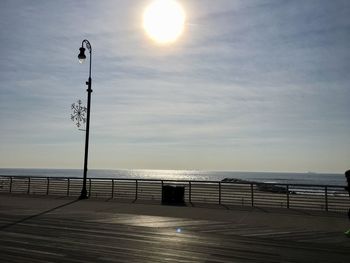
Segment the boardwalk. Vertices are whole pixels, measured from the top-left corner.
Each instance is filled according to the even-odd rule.
[[[0,195],[0,262],[219,262],[223,263],[240,262],[348,262],[350,255],[350,240],[341,233],[349,224],[343,214],[327,213],[310,213],[286,210],[271,211],[255,209],[239,210],[228,210],[223,207],[206,208],[161,206],[157,204],[122,203],[111,200],[91,200],[77,201],[71,198],[34,197],[10,195]]]

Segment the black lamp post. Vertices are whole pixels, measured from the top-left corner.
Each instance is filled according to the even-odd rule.
[[[88,157],[89,135],[90,117],[91,95],[92,91],[91,86],[92,83],[91,74],[92,50],[91,45],[89,41],[85,39],[82,42],[81,48],[79,48],[80,52],[78,56],[79,62],[82,63],[84,62],[86,58],[84,44],[89,51],[90,55],[89,77],[88,82],[87,80],[86,84],[88,87],[87,91],[88,95],[87,100],[87,109],[86,128],[85,147],[84,164],[83,185],[79,199],[86,199],[88,198],[86,186],[87,177],[88,163]]]

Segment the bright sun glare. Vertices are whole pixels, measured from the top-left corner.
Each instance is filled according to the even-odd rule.
[[[147,6],[143,14],[143,27],[146,32],[151,39],[160,44],[168,44],[173,42],[177,40],[182,33],[184,29],[185,17],[185,13],[181,5],[177,1],[173,0],[154,0],[151,4]]]

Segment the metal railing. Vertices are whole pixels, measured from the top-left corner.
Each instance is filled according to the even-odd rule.
[[[88,195],[92,198],[106,198],[140,200],[150,200],[161,201],[162,195],[162,187],[165,185],[180,185],[185,187],[185,201],[189,203],[199,203],[216,204],[228,206],[275,207],[278,208],[320,210],[339,212],[347,212],[350,206],[350,202],[348,194],[342,186],[330,185],[288,184],[245,182],[202,181],[172,180],[132,179],[100,178],[88,178],[87,185]],[[82,185],[82,178],[72,177],[52,177],[30,176],[12,176],[0,175],[0,193],[64,196],[79,196]]]

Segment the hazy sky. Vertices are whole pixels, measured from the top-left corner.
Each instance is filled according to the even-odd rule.
[[[285,0],[184,0],[179,2],[183,4],[187,17],[185,32],[177,42],[170,46],[158,46],[145,35],[142,26],[142,13],[149,0],[81,1],[0,0],[0,167],[81,168],[83,164],[84,132],[78,130],[70,119],[71,104],[79,99],[86,103],[86,82],[88,75],[88,63],[80,65],[77,60],[78,50],[84,37],[91,42],[93,50],[93,82],[89,168],[101,168],[201,169],[247,171],[288,171],[343,172],[350,166],[350,1],[346,0]]]

